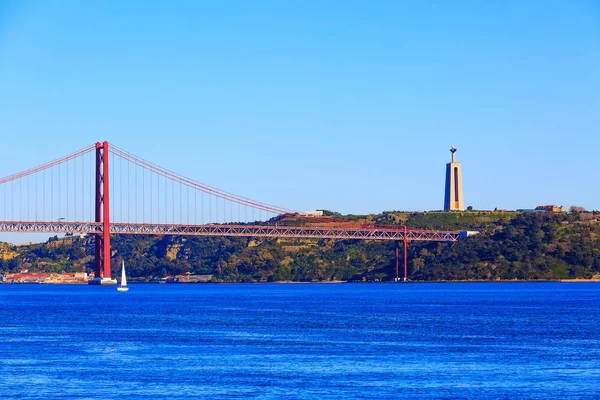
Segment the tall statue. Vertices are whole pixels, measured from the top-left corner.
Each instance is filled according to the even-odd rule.
[[[456,162],[455,155],[457,149],[453,146],[451,146],[450,151],[452,155],[452,161],[446,165],[446,182],[445,186],[444,209],[446,211],[460,211],[464,210],[464,203],[462,183],[462,168],[460,163]]]

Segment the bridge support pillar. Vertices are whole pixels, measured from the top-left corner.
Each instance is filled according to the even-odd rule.
[[[396,275],[395,282],[400,282],[400,281],[404,282],[408,281],[407,261],[408,239],[408,230],[406,226],[404,226],[403,239],[402,238],[403,243],[403,247],[404,267],[403,276],[401,279],[399,276],[399,241],[396,241],[395,254],[396,261],[395,268]]]
[[[399,242],[397,241],[394,243],[396,244],[395,249],[395,261],[396,259],[395,268],[396,275],[395,277],[395,281],[398,282],[399,280]]]
[[[95,276],[94,280],[89,281],[90,284],[109,285],[117,284],[116,280],[111,279],[111,268],[110,261],[111,257],[110,240],[110,199],[109,176],[109,145],[106,141],[102,143],[96,142],[96,178],[95,211],[95,222],[102,223],[102,232],[95,233],[95,266],[94,270]]]
[[[405,283],[408,279],[407,264],[407,260],[408,240],[408,231],[406,226],[404,226],[403,242],[404,262],[404,273],[403,280]]]

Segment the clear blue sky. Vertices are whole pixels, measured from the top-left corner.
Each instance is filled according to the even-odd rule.
[[[465,203],[481,209],[533,207],[544,202],[600,209],[600,188],[598,182],[600,139],[600,4],[595,1],[352,1],[105,1],[101,2],[0,0],[0,177],[27,168],[105,139],[142,157],[206,183],[245,196],[300,211],[325,207],[345,213],[373,213],[385,210],[426,210],[442,208],[445,164],[450,159],[449,146],[455,145],[464,170]]]

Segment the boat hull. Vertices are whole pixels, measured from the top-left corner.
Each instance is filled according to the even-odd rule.
[[[120,292],[125,292],[129,290],[129,288],[127,287],[119,287],[116,289]]]
[[[95,278],[91,280],[88,280],[88,284],[91,285],[95,285],[108,286],[117,285],[117,280],[109,278]]]

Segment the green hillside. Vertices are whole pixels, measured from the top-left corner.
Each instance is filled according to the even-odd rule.
[[[414,280],[430,281],[443,280],[525,280],[579,278],[590,278],[600,272],[600,224],[595,222],[582,222],[579,215],[567,214],[498,212],[430,213],[386,212],[379,215],[327,217],[342,223],[369,224],[384,224],[401,223],[416,228],[470,230],[479,230],[479,235],[460,240],[456,243],[411,243],[409,247],[409,275]],[[112,264],[117,265],[124,258],[131,278],[148,279],[184,274],[212,274],[214,281],[239,282],[297,281],[330,281],[334,280],[375,281],[394,279],[394,242],[343,240],[276,239],[156,236],[114,236],[112,243]],[[31,272],[92,271],[93,257],[93,242],[90,237],[67,237],[29,246],[15,246],[3,244],[0,248],[0,271],[11,272],[27,269]],[[278,223],[305,224],[311,221],[290,218],[279,219]]]

